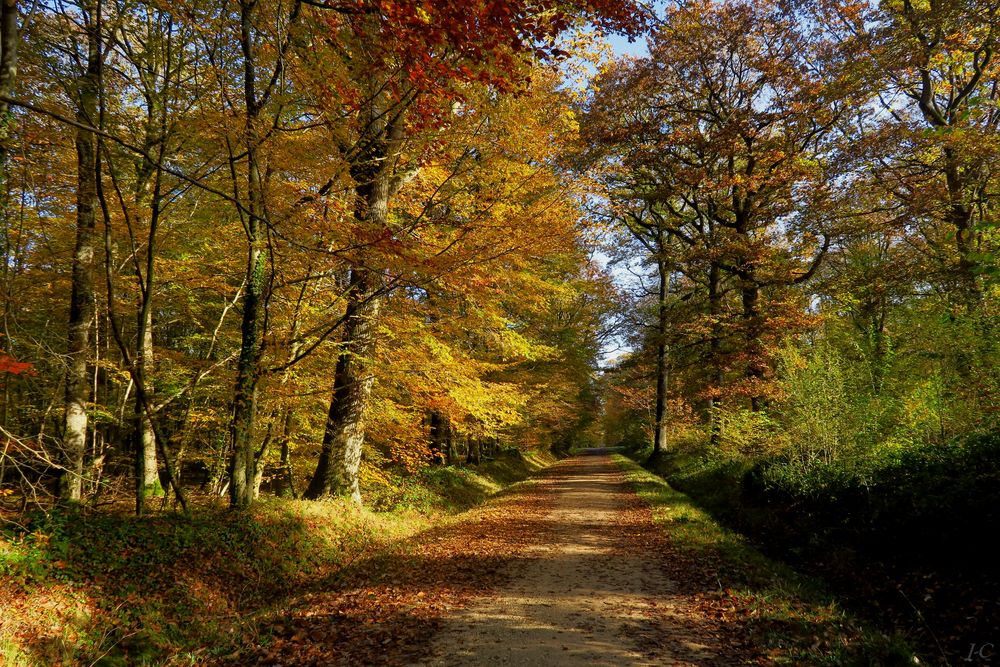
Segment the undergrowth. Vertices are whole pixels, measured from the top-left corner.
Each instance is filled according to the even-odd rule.
[[[369,479],[365,491],[366,502],[373,508],[382,511],[413,510],[426,513],[462,511],[480,503],[507,486],[554,462],[554,457],[546,452],[524,452],[514,449],[500,451],[494,459],[488,459],[476,466],[429,466],[412,475],[383,471]]]
[[[546,456],[508,452],[475,468],[438,467],[401,482],[398,489],[371,497],[379,511],[360,508],[345,500],[318,502],[263,497],[251,513],[226,512],[206,497],[189,518],[176,514],[161,514],[139,519],[122,512],[58,511],[16,516],[0,528],[0,661],[3,666],[195,664],[230,653],[253,636],[257,619],[281,609],[291,598],[332,583],[354,563],[390,550],[406,539],[483,500],[550,462]]]
[[[679,555],[710,569],[720,590],[724,592],[731,611],[747,621],[754,642],[772,664],[849,666],[854,665],[915,665],[913,654],[902,637],[882,633],[866,627],[840,608],[819,583],[764,555],[738,534],[723,527],[686,495],[674,489],[665,481],[624,456],[616,455],[615,459],[640,496],[651,506],[655,522],[664,527]]]

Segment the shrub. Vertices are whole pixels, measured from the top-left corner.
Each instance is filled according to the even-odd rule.
[[[724,404],[713,410],[713,421],[719,435],[718,446],[715,450],[709,452],[710,456],[733,461],[756,462],[780,455],[788,446],[787,436],[781,432],[779,424],[764,412],[757,412],[736,406]]]

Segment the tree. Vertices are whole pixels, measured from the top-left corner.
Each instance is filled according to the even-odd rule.
[[[184,183],[164,172],[165,161],[176,160],[184,140],[179,131],[184,125],[184,109],[190,105],[180,100],[184,92],[183,80],[192,76],[191,36],[183,31],[166,12],[140,4],[134,11],[137,19],[134,25],[120,30],[116,40],[115,60],[129,66],[117,68],[119,90],[133,92],[138,101],[135,107],[126,103],[106,111],[119,117],[131,115],[141,118],[132,140],[141,152],[139,156],[115,150],[104,143],[104,162],[122,219],[136,293],[135,346],[128,354],[133,358],[136,390],[133,411],[135,423],[136,512],[142,515],[146,496],[161,494],[157,456],[156,429],[144,403],[154,400],[155,375],[153,331],[156,294],[159,288],[156,270],[160,228],[169,222],[168,207],[184,189]],[[111,206],[106,197],[101,206],[110,215]],[[105,260],[112,264],[116,259],[109,255]],[[109,310],[116,306],[109,297]],[[127,101],[132,95],[122,95]]]
[[[988,234],[995,210],[996,176],[992,165],[1000,152],[998,97],[1000,93],[1000,64],[995,56],[1000,37],[997,3],[966,0],[927,3],[906,1],[865,6],[840,2],[822,4],[821,21],[845,43],[845,51],[865,55],[852,63],[854,85],[865,93],[861,107],[866,113],[854,136],[863,158],[864,187],[878,188],[896,207],[902,224],[914,224],[938,263],[937,278],[967,314],[974,314],[982,299],[982,276],[989,263],[983,261],[995,250]]]
[[[6,167],[10,152],[11,125],[13,118],[7,100],[13,95],[18,63],[18,47],[20,39],[18,22],[19,14],[16,0],[4,0],[0,5],[0,185],[6,189]]]
[[[487,8],[469,5],[435,7],[431,10],[399,7],[399,15],[388,14],[382,23],[367,17],[353,22],[355,33],[377,30],[392,37],[383,40],[358,78],[362,86],[353,147],[345,152],[355,186],[355,218],[367,233],[395,238],[390,222],[390,200],[430,156],[421,146],[407,146],[407,142],[419,137],[422,126],[446,127],[448,115],[456,108],[454,102],[467,97],[464,87],[483,80],[503,89],[517,88],[526,80],[531,55],[558,54],[558,50],[535,46],[553,41],[575,15],[587,16],[623,26],[628,24],[615,3],[600,6],[559,8],[547,23],[530,21],[528,6],[512,3]],[[352,263],[344,333],[321,456],[305,496],[315,498],[345,493],[360,502],[357,475],[364,435],[364,417],[373,379],[368,364],[376,343],[374,334],[386,285],[383,270],[363,255]],[[405,70],[400,63],[416,55],[417,65]],[[483,26],[485,31],[465,32],[470,24]],[[399,26],[390,22],[398,16]]]
[[[723,271],[739,296],[738,320],[731,324],[743,340],[732,356],[743,369],[741,380],[731,383],[726,393],[749,398],[754,410],[761,410],[768,392],[769,347],[804,323],[802,304],[788,290],[813,276],[832,238],[823,225],[825,174],[833,151],[827,142],[839,114],[835,99],[807,54],[816,52],[800,30],[799,23],[776,4],[740,2],[706,3],[688,4],[668,12],[662,27],[650,39],[650,57],[613,67],[597,81],[600,92],[592,104],[592,134],[614,158],[609,168],[614,189],[612,214],[634,221],[639,214],[649,229],[661,229],[689,249],[690,275],[696,267],[708,273],[695,284],[708,285],[712,341],[718,341]]]
[[[517,273],[542,296],[525,254],[530,247],[541,256],[575,257],[552,284],[576,274],[579,248],[568,249],[578,212],[555,201],[565,191],[554,148],[571,122],[549,73],[534,66],[563,57],[556,40],[569,26],[590,19],[605,28],[633,29],[637,23],[626,2],[561,3],[537,21],[534,5],[518,2],[473,6],[446,2],[336,5],[262,0],[227,5],[210,1],[189,3],[183,12],[139,2],[41,6],[31,14],[30,39],[16,55],[26,66],[15,97],[4,96],[18,117],[9,146],[17,146],[18,221],[5,218],[4,324],[6,354],[32,364],[38,375],[19,382],[3,406],[16,426],[43,441],[60,430],[69,455],[59,464],[94,482],[66,494],[101,493],[100,466],[134,450],[137,510],[156,486],[157,466],[168,471],[187,455],[227,461],[230,502],[238,508],[251,504],[273,445],[280,442],[285,464],[315,431],[308,387],[324,379],[324,366],[337,369],[327,420],[324,467],[346,464],[347,474],[315,495],[352,492],[369,408],[376,375],[394,391],[403,384],[376,366],[389,308],[410,309],[411,291],[433,287],[467,305],[484,332],[462,355],[473,367],[448,376],[462,387],[446,389],[427,399],[453,414],[451,433],[495,443],[501,430],[513,434],[525,408],[513,386],[539,378],[526,368],[555,353],[555,346],[519,336],[518,327],[543,326],[511,302],[485,275],[492,270]],[[527,98],[533,79],[546,81],[540,100],[557,115],[519,135],[532,146],[509,144],[495,129],[521,126],[508,102]],[[67,384],[55,379],[50,337],[71,340]],[[47,318],[55,295],[74,303],[67,332]],[[477,295],[445,278],[481,263]],[[106,294],[95,288],[99,217],[103,223]],[[52,394],[63,394],[69,420],[54,429]],[[72,277],[60,261],[68,244],[78,250]],[[585,374],[582,363],[558,395],[568,397]],[[13,297],[19,288],[35,296],[44,296],[18,308]],[[242,259],[224,241],[236,237],[246,240]],[[489,346],[500,341],[509,359],[497,362]],[[72,152],[79,167],[72,183],[65,163]],[[16,52],[4,46],[8,65]],[[549,229],[530,229],[531,219]]]
[[[91,331],[95,314],[94,264],[96,252],[96,230],[98,162],[97,137],[93,129],[99,126],[99,104],[103,41],[101,7],[99,3],[89,2],[80,6],[83,35],[81,62],[72,94],[78,126],[75,141],[77,158],[76,223],[77,233],[73,261],[73,274],[69,317],[68,366],[65,385],[65,428],[62,447],[64,469],[60,481],[60,498],[68,502],[77,502],[81,500],[88,424],[87,405],[90,385],[87,370]]]

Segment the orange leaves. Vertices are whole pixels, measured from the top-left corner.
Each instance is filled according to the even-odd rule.
[[[377,69],[388,72],[396,69],[399,78],[394,85],[411,87],[426,93],[419,102],[421,116],[443,120],[449,108],[441,101],[465,97],[467,84],[485,85],[504,91],[522,89],[528,81],[527,65],[533,58],[558,59],[564,54],[555,44],[557,37],[575,21],[590,20],[606,28],[636,31],[640,22],[632,0],[602,0],[595,2],[544,3],[544,8],[519,0],[492,0],[488,2],[453,2],[449,0],[410,0],[372,1],[358,0],[334,9],[317,9],[317,15],[333,34],[358,43],[352,49],[363,53]]]
[[[780,2],[705,1],[672,7],[650,41],[650,57],[621,62],[600,77],[583,132],[597,166],[594,173],[608,201],[606,214],[618,221],[624,237],[634,243],[620,255],[648,267],[653,279],[671,272],[669,287],[661,298],[647,292],[644,304],[655,310],[658,298],[669,313],[660,327],[680,366],[689,370],[688,386],[732,384],[733,390],[750,397],[766,394],[770,345],[806,325],[803,302],[789,293],[814,274],[831,237],[827,182],[830,160],[838,154],[831,124],[837,113],[821,61],[812,62],[817,46]],[[654,340],[647,336],[640,343],[650,350]]]
[[[20,362],[8,355],[0,353],[0,373],[6,373],[12,375],[30,375],[34,374],[33,368],[33,364],[29,362]]]
[[[521,492],[464,515],[460,523],[427,531],[416,541],[366,559],[341,574],[337,588],[311,595],[306,606],[267,627],[276,639],[268,647],[256,650],[256,664],[272,665],[281,664],[413,664],[428,656],[429,640],[446,615],[469,602],[473,596],[490,592],[503,578],[502,566],[521,556],[528,544],[545,536],[539,525],[544,506],[541,494]],[[248,664],[250,655],[234,656],[234,664]]]

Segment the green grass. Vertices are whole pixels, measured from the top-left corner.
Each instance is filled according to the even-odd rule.
[[[706,570],[735,612],[747,623],[749,635],[772,664],[845,666],[860,665],[916,665],[912,652],[902,638],[883,634],[865,626],[841,609],[820,583],[764,556],[741,536],[723,527],[687,496],[625,456],[615,455],[615,459],[640,496],[651,506],[655,522],[664,528],[681,557]]]
[[[423,513],[453,513],[463,511],[481,503],[492,495],[554,462],[554,457],[547,452],[523,452],[514,448],[498,452],[495,458],[485,460],[479,465],[430,466],[409,477],[383,472],[369,482],[363,490],[366,499],[371,506],[384,511],[400,511],[411,510]]]
[[[507,452],[477,467],[429,469],[408,480],[397,490],[389,511],[362,509],[345,500],[316,502],[265,497],[250,512],[234,513],[205,504],[195,507],[190,517],[167,513],[138,519],[125,513],[52,511],[18,518],[18,523],[0,525],[0,645],[0,665],[125,665],[198,664],[217,656],[231,654],[240,644],[253,640],[260,619],[279,612],[298,596],[330,586],[355,563],[400,549],[415,534],[446,521],[544,466],[550,460],[540,455]]]

